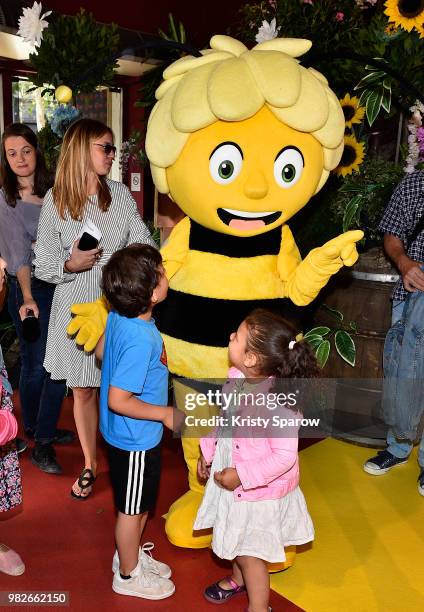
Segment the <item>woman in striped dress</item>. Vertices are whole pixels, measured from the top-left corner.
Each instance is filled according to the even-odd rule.
[[[44,366],[53,380],[64,379],[73,390],[74,404],[74,417],[85,460],[84,469],[72,488],[71,495],[78,500],[86,499],[91,492],[96,475],[96,438],[98,417],[97,404],[97,389],[100,385],[100,369],[96,363],[94,353],[86,353],[65,331],[71,319],[70,308],[73,303],[91,302],[101,296],[100,282],[103,267],[113,253],[117,250],[132,243],[146,243],[156,246],[139,214],[135,202],[126,186],[106,178],[115,156],[112,131],[105,125],[92,119],[82,119],[72,124],[65,134],[58,163],[54,188],[46,193],[39,223],[35,254],[35,274],[39,279],[56,284],[50,319]],[[99,232],[100,240],[97,247],[89,250],[79,250],[78,245],[83,229],[87,224]]]

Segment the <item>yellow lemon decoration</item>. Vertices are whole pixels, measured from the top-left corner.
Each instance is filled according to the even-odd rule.
[[[65,85],[61,85],[56,88],[55,93],[55,97],[58,102],[62,104],[65,104],[71,101],[72,97],[72,89]]]
[[[345,119],[345,123],[347,128],[352,128],[352,124],[357,124],[361,123],[365,113],[365,107],[360,106],[359,99],[354,96],[352,98],[348,92],[340,102]]]
[[[385,14],[389,17],[389,21],[409,32],[415,27],[418,29],[424,25],[424,0],[386,0],[385,5]]]
[[[350,135],[345,135],[344,140],[344,148],[341,160],[334,172],[339,176],[345,177],[346,175],[351,174],[355,171],[359,170],[359,167],[363,161],[364,157],[364,145],[362,142],[358,142],[354,136]]]

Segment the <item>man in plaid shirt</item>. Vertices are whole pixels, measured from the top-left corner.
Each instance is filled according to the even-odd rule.
[[[421,353],[417,358],[416,349],[424,351],[424,344],[419,337],[415,338],[413,328],[418,335],[418,330],[424,328],[423,314],[424,298],[424,290],[424,214],[424,171],[415,171],[404,178],[395,190],[387,207],[379,226],[380,231],[384,232],[384,249],[399,271],[401,276],[395,287],[392,297],[392,326],[386,339],[385,350],[386,362],[394,359],[397,369],[397,385],[407,381],[404,394],[390,404],[394,409],[394,427],[398,431],[405,431],[400,424],[413,423],[418,416],[418,422],[407,435],[396,436],[393,428],[389,429],[387,436],[387,448],[368,460],[364,465],[364,469],[368,474],[379,475],[384,474],[394,467],[406,462],[412,450],[418,424],[424,405],[424,401],[407,400],[407,393],[414,384],[420,384],[421,371],[417,365],[417,359],[422,362]],[[418,480],[418,492],[424,496],[424,433],[419,452],[420,474]],[[393,356],[393,340],[395,336],[401,337],[400,350],[396,350]],[[401,320],[406,299],[409,294],[409,307],[405,309],[405,321]],[[413,300],[411,294],[415,294]]]
[[[396,285],[392,296],[393,302],[393,324],[401,317],[404,303],[407,293],[419,290],[424,291],[424,273],[419,267],[424,261],[424,231],[419,232],[415,239],[409,241],[424,214],[424,171],[416,171],[403,179],[395,190],[379,225],[379,230],[384,233],[384,249],[399,270],[401,277]]]

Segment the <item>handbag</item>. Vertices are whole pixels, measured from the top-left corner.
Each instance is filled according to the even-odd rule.
[[[18,430],[18,424],[16,419],[11,410],[1,409],[1,400],[3,393],[3,383],[0,375],[0,446],[3,446],[16,438]]]

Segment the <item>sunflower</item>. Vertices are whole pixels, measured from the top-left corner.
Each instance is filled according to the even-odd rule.
[[[398,31],[398,28],[395,23],[389,22],[385,28],[385,33],[390,36],[394,34]]]
[[[424,21],[424,0],[386,0],[385,5],[386,8],[384,12],[389,18],[389,20],[409,32],[415,27],[417,28],[423,25]]]
[[[350,135],[344,135],[344,148],[342,156],[338,166],[334,171],[338,176],[346,177],[346,175],[351,174],[355,171],[359,170],[359,167],[363,161],[364,157],[364,145],[362,142],[358,142],[354,136]]]
[[[340,102],[341,106],[344,114],[346,127],[352,128],[352,124],[357,123],[361,123],[365,113],[365,108],[360,106],[358,97],[353,96],[351,98],[348,92]]]
[[[419,33],[420,39],[424,38],[424,24],[423,24],[419,26],[416,26],[416,31]]]

